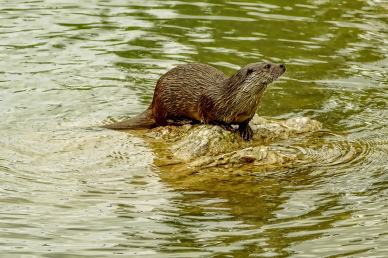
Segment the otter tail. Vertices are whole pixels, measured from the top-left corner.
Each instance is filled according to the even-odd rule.
[[[152,115],[151,109],[147,109],[142,113],[134,117],[118,122],[111,124],[101,126],[101,127],[116,130],[134,129],[138,129],[151,128],[156,126],[156,122]]]

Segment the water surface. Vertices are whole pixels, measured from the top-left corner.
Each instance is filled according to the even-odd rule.
[[[130,1],[108,0],[82,1],[2,0],[0,6],[0,249],[2,256],[89,257],[287,257],[386,257],[388,253],[388,101],[388,3],[380,0],[217,1]],[[248,63],[260,60],[282,62],[287,65],[287,73],[281,80],[269,88],[258,111],[259,115],[282,119],[298,116],[306,116],[322,121],[325,130],[321,133],[278,144],[302,151],[312,161],[286,168],[250,171],[218,180],[214,171],[209,171],[209,177],[180,174],[154,166],[155,153],[141,137],[130,134],[92,128],[111,118],[136,115],[150,103],[156,79],[177,64],[192,62],[208,63],[229,74]]]

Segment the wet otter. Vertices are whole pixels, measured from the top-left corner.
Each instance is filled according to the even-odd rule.
[[[125,129],[150,128],[158,126],[169,125],[177,125],[192,122],[198,122],[218,125],[228,130],[233,130],[232,125],[239,125],[238,130],[243,139],[248,140],[252,138],[252,130],[249,126],[249,122],[255,113],[266,86],[275,80],[285,72],[285,67],[283,63],[279,65],[270,63],[252,63],[244,67],[228,78],[219,70],[209,65],[197,63],[193,63],[178,66],[169,71],[160,78],[157,82],[152,102],[146,111],[130,119],[124,121],[103,126],[105,128],[120,130]]]

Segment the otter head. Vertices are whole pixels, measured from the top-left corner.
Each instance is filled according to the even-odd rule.
[[[255,63],[249,64],[240,70],[234,75],[230,79],[230,84],[239,85],[239,89],[244,92],[252,94],[257,94],[266,88],[266,86],[275,80],[279,77],[284,73],[286,69],[284,64],[276,64],[265,62],[261,63]]]
[[[245,76],[243,91],[246,92],[255,93],[264,89],[269,84],[280,77],[284,73],[286,69],[284,64],[276,64],[264,62],[262,63],[256,63],[250,64],[243,68],[245,72]]]

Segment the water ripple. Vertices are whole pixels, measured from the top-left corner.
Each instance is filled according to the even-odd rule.
[[[326,136],[324,141],[310,141],[308,146],[301,146],[295,147],[303,154],[308,166],[330,169],[331,167],[338,171],[346,171],[349,169],[356,167],[368,167],[373,162],[383,162],[384,157],[384,153],[380,151],[379,146],[383,146],[387,144],[386,139],[382,138],[381,139],[371,138],[363,138],[355,140],[343,139],[343,136],[330,136],[328,139]]]

